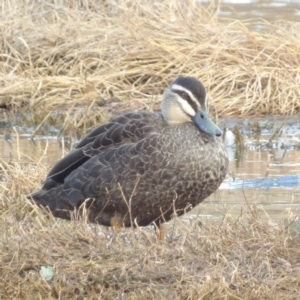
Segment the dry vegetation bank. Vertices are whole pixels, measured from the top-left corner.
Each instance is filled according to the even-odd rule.
[[[272,24],[265,23],[267,33],[252,32],[248,30],[245,23],[234,21],[221,22],[216,16],[216,9],[212,7],[206,10],[192,1],[86,1],[59,0],[37,1],[2,0],[0,4],[1,15],[0,22],[0,103],[2,117],[6,120],[13,117],[8,112],[22,112],[28,122],[42,123],[41,121],[61,124],[66,117],[65,126],[84,127],[88,121],[99,122],[108,118],[107,112],[117,109],[158,107],[156,95],[161,95],[164,88],[179,74],[189,74],[200,78],[208,89],[212,111],[220,115],[231,115],[298,114],[300,106],[300,23],[285,23]],[[118,97],[121,102],[107,108],[102,99],[111,100]],[[58,112],[64,111],[63,118]]]
[[[237,219],[227,213],[219,225],[204,220],[184,221],[181,217],[167,227],[168,235],[163,243],[156,242],[154,230],[150,228],[121,230],[118,234],[100,226],[90,227],[83,221],[64,222],[42,213],[25,199],[24,195],[39,187],[40,178],[45,178],[46,169],[40,165],[15,163],[1,166],[0,186],[0,299],[219,299],[299,299],[300,279],[300,245],[299,228],[294,232],[293,214],[287,216],[287,222],[267,222],[265,217],[244,207],[244,211]],[[54,273],[44,274],[41,267],[52,268]]]

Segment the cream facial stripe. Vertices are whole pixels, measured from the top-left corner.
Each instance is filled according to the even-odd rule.
[[[178,100],[180,103],[182,110],[187,114],[192,117],[195,116],[196,112],[195,111],[189,103],[185,100],[184,100],[179,96],[178,95]]]
[[[178,102],[179,102],[182,109],[185,113],[191,117],[195,116],[196,112],[196,108],[199,104],[195,97],[194,96],[190,91],[179,85],[174,84],[171,88],[178,96],[177,97]],[[178,91],[184,92],[189,96],[189,100],[185,100],[180,97],[180,93],[178,93]]]
[[[199,104],[199,103],[193,94],[187,89],[179,85],[175,84],[173,84],[172,87],[172,89],[182,91],[188,94],[191,100],[195,102],[198,106]]]

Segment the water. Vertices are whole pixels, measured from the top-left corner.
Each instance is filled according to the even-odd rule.
[[[296,0],[222,0],[218,1],[202,0],[198,0],[206,7],[212,2],[216,3],[220,2],[220,9],[217,15],[222,18],[237,19],[243,20],[256,19],[248,22],[249,29],[259,31],[265,29],[264,21],[257,19],[263,19],[268,21],[272,23],[279,20],[284,20],[294,22],[300,22],[300,1]]]
[[[296,118],[286,120],[285,125],[281,128],[282,120],[266,119],[256,120],[223,119],[220,123],[222,128],[228,128],[225,140],[230,161],[228,176],[216,194],[211,196],[196,209],[191,212],[188,217],[199,214],[213,220],[220,220],[227,212],[235,216],[239,215],[242,209],[246,209],[248,201],[250,206],[255,205],[256,209],[274,219],[279,219],[293,211],[294,215],[300,212],[300,180],[296,180],[300,174],[300,124]],[[4,128],[0,133],[0,157],[6,161],[18,161],[20,152],[22,155],[22,161],[40,161],[51,166],[65,155],[73,146],[75,141],[67,138],[57,138],[55,131],[52,136],[37,136],[31,141],[29,133],[17,136],[15,130]],[[236,125],[244,139],[244,149],[235,144],[235,136],[233,132]],[[269,179],[262,184],[256,184],[256,179]],[[274,132],[281,127],[280,133],[274,136]],[[16,131],[21,132],[20,127]]]
[[[294,216],[300,212],[300,124],[296,118],[294,119],[286,120],[285,126],[281,127],[282,121],[267,119],[248,122],[248,120],[237,122],[244,136],[245,149],[240,149],[234,145],[233,135],[230,130],[225,141],[228,145],[233,145],[227,147],[228,154],[230,159],[229,172],[228,176],[221,186],[217,195],[211,196],[208,206],[202,205],[202,213],[212,219],[217,219],[223,217],[226,211],[236,216],[240,214],[241,209],[246,209],[248,203],[261,213],[274,219],[279,219],[285,216],[291,217],[291,212],[293,212]],[[273,136],[275,131],[281,128],[278,135]],[[231,120],[229,125],[232,129],[234,124]]]

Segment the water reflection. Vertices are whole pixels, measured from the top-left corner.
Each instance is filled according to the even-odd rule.
[[[231,130],[227,131],[224,142],[227,146],[228,155],[230,160],[229,172],[229,176],[221,186],[219,192],[210,197],[210,201],[206,204],[201,205],[201,214],[206,216],[213,220],[218,220],[224,216],[224,211],[232,214],[238,216],[248,203],[252,206],[255,205],[257,210],[266,216],[270,215],[274,219],[282,218],[283,214],[290,215],[291,211],[297,214],[300,210],[300,129],[296,122],[293,126],[288,125],[280,130],[276,138],[271,132],[260,128],[259,134],[245,134],[245,147],[238,147],[235,143],[236,138]],[[231,187],[241,187],[246,187],[242,190]],[[249,183],[253,184],[254,188],[249,188]],[[230,184],[230,182],[236,183],[236,185]]]
[[[70,147],[70,143],[68,142],[64,146],[64,140],[49,136],[47,137],[39,137],[35,140],[31,140],[27,135],[20,135],[18,138],[13,136],[12,140],[8,141],[4,139],[5,138],[0,139],[0,157],[5,161],[11,161],[18,162],[20,154],[22,157],[22,162],[38,161],[41,160],[41,162],[51,165],[64,156],[69,151]]]
[[[226,18],[246,20],[247,19],[259,18],[264,19],[270,22],[281,20],[296,22],[300,22],[300,2],[297,0],[220,0],[220,8],[218,16]],[[261,24],[257,21],[250,22],[249,27],[250,29],[259,30],[263,29],[265,25]],[[214,1],[206,0],[200,0],[201,3],[206,7]]]

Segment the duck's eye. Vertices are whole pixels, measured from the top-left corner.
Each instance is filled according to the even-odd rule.
[[[189,98],[189,95],[185,92],[181,92],[181,97],[186,100],[190,99]]]

